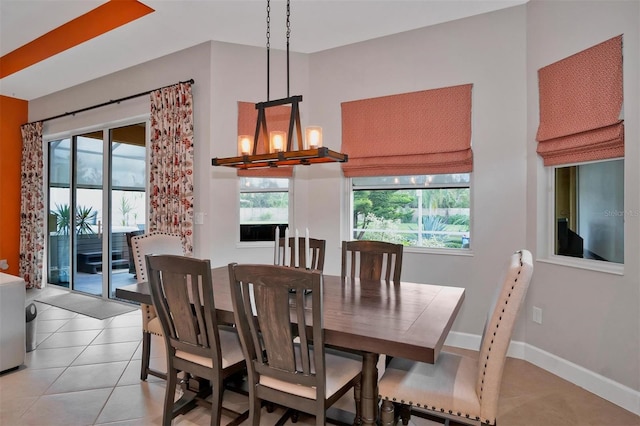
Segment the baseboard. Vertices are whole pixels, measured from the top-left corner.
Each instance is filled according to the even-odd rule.
[[[615,404],[635,414],[640,416],[640,392],[623,385],[569,361],[524,342],[512,341],[507,355],[514,358],[525,360],[533,364]],[[449,346],[478,351],[480,344],[481,336],[467,333],[451,332],[444,343]]]

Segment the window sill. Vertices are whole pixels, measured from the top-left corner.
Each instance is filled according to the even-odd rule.
[[[536,259],[539,262],[574,268],[594,271],[616,275],[624,275],[624,264],[613,263],[596,260],[590,260],[552,255],[552,257]]]
[[[426,254],[439,255],[462,256],[466,256],[470,257],[474,256],[472,249],[443,248],[431,248],[423,247],[405,246],[403,250],[405,254],[406,253],[413,253]]]
[[[269,247],[273,249],[275,245],[275,241],[238,241],[236,244],[236,248],[262,248]]]

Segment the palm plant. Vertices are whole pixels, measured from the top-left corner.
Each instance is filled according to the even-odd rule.
[[[76,234],[94,234],[95,232],[91,226],[97,214],[91,206],[78,206],[76,209],[75,222],[76,230]],[[50,213],[56,216],[56,233],[59,235],[68,235],[71,227],[71,223],[70,208],[68,204],[56,204],[56,209]]]

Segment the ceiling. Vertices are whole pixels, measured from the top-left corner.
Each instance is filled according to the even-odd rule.
[[[0,79],[0,94],[26,100],[30,100],[211,40],[258,46],[266,46],[266,0],[139,0],[145,5],[153,9],[151,13]],[[517,5],[524,4],[526,0],[292,0],[290,50],[296,52],[311,53]],[[56,28],[104,4],[106,0],[0,0],[0,56],[5,55]],[[271,0],[271,49],[285,49],[285,30],[286,2],[282,0]]]

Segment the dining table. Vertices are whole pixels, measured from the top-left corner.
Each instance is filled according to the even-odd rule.
[[[378,396],[377,392],[378,372],[377,364],[380,354],[428,363],[435,363],[464,300],[465,290],[460,287],[419,283],[353,279],[323,274],[323,319],[326,345],[357,351],[362,354],[361,405],[361,424],[370,425],[376,424],[378,413]],[[226,323],[234,323],[228,265],[212,268],[216,314],[219,320]],[[144,282],[116,288],[116,298],[146,304],[152,304],[148,283]]]

